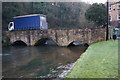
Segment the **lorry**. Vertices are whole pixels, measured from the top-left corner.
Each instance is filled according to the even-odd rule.
[[[26,15],[22,16],[13,17],[13,22],[10,22],[8,25],[8,30],[10,31],[23,30],[37,30],[48,29],[48,25],[46,19],[46,15],[40,14],[34,14],[30,15]]]

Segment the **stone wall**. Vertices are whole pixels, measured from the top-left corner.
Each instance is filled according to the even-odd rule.
[[[91,29],[88,28],[84,29],[55,29],[39,30],[35,30],[19,31],[13,31],[5,33],[7,34],[7,35],[10,39],[11,44],[15,42],[15,41],[19,41],[20,40],[27,44],[29,46],[34,46],[37,41],[43,38],[47,38],[51,39],[55,42],[60,46],[67,46],[74,41],[80,41],[85,43],[90,44],[95,42],[104,41],[106,37],[106,32],[105,28],[97,28]]]

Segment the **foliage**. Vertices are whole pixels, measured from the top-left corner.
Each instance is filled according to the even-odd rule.
[[[88,9],[89,5],[89,4],[82,2],[76,2],[78,3],[74,2],[18,2],[20,3],[16,2],[3,2],[3,8],[2,6],[3,13],[2,11],[3,17],[3,30],[4,30],[8,29],[6,28],[9,22],[13,20],[11,19],[16,16],[26,15],[31,14],[45,14],[47,16],[47,20],[48,22],[49,28],[60,28],[77,27],[86,27],[86,26],[88,27],[93,26],[93,23],[89,23],[85,18],[85,11]]]
[[[10,39],[8,37],[4,36],[2,36],[2,46],[8,46],[10,43]]]
[[[93,44],[88,48],[86,52],[81,55],[80,59],[77,60],[76,64],[68,74],[66,77],[67,78],[118,78],[118,40],[108,40],[110,41],[105,41]]]
[[[87,20],[88,19],[90,21],[92,21],[96,23],[96,25],[101,26],[102,24],[102,26],[106,24],[106,8],[104,4],[100,3],[101,4],[95,3],[93,4],[92,4],[88,10],[87,10],[85,14]]]

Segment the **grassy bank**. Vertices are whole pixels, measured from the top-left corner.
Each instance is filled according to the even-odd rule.
[[[68,74],[65,78],[117,78],[118,76],[118,42],[117,40],[113,41],[115,40],[108,40],[110,41],[105,41],[93,44],[90,46],[89,47],[86,51],[87,52],[83,53],[81,57],[79,57],[81,58],[77,60],[76,64]]]

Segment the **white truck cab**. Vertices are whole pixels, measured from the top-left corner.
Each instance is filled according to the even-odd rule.
[[[40,29],[48,29],[47,22],[46,23],[46,18],[41,16],[40,19]]]
[[[8,30],[10,31],[14,30],[14,22],[10,22],[8,25]]]

